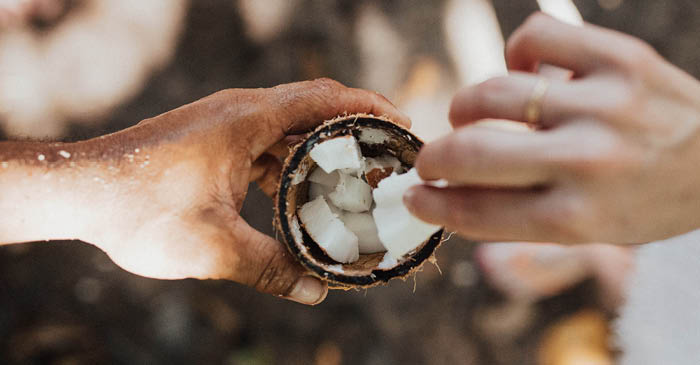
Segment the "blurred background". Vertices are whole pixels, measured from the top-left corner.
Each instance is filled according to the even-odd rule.
[[[220,281],[158,281],[130,275],[117,267],[98,249],[80,242],[37,243],[0,247],[0,363],[17,364],[173,363],[202,364],[613,364],[617,352],[609,330],[624,293],[624,279],[633,262],[634,251],[600,245],[567,248],[545,245],[480,246],[454,236],[436,252],[437,265],[428,264],[414,277],[369,290],[331,292],[323,305],[307,307],[257,293],[237,284]],[[663,56],[696,77],[700,76],[700,5],[694,0],[590,0],[584,1],[546,0],[385,0],[0,0],[0,139],[30,138],[74,141],[113,132],[225,88],[262,87],[326,76],[352,86],[381,91],[413,118],[416,132],[428,141],[449,131],[446,115],[451,96],[459,87],[504,73],[503,41],[528,15],[542,7],[574,23],[580,13],[585,21],[630,33],[651,43]],[[241,214],[255,227],[272,235],[272,203],[253,185]]]

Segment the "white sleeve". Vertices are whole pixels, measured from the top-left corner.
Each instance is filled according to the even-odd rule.
[[[670,239],[642,246],[638,251],[634,273],[629,279],[626,302],[621,309],[620,317],[615,324],[616,345],[622,350],[621,365],[654,365],[658,364],[693,365],[700,364],[700,230]]]

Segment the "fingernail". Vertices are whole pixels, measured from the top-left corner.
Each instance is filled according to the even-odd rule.
[[[323,301],[326,297],[327,291],[324,285],[316,278],[308,276],[304,276],[299,279],[290,293],[288,299],[304,304],[311,305],[315,305]]]

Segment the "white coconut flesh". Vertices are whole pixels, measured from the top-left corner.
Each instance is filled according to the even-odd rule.
[[[325,186],[333,188],[338,184],[339,174],[336,170],[330,173],[325,172],[323,169],[314,169],[311,173],[307,179],[308,181]]]
[[[386,155],[376,157],[369,157],[365,158],[364,173],[366,174],[376,169],[384,171],[391,169],[393,172],[400,173],[401,171],[401,162],[396,158],[392,156]]]
[[[299,217],[303,223],[308,234],[313,238],[332,260],[342,263],[350,263],[358,260],[359,256],[358,245],[358,237],[346,227],[336,214],[332,212],[324,197],[320,196],[314,200],[303,205],[299,211]]]
[[[403,203],[403,195],[410,187],[424,183],[423,182],[414,167],[403,175],[393,174],[379,182],[378,187],[372,192],[376,206],[372,213],[378,229],[379,238],[390,255],[397,260],[407,253],[413,250],[435,233],[440,230],[440,226],[435,225],[424,222],[412,215]]]
[[[346,211],[356,213],[369,211],[372,203],[372,191],[370,186],[365,181],[353,176],[340,173],[340,176],[338,184],[333,192],[329,193],[328,197],[336,206]]]
[[[331,139],[318,144],[309,152],[310,156],[316,163],[320,167],[328,174],[338,169],[361,169],[363,160],[358,143],[352,135],[348,135]]]
[[[358,237],[359,253],[362,254],[369,254],[387,251],[379,238],[376,224],[373,217],[369,212],[359,213],[345,212],[340,218],[348,229],[354,233]]]
[[[423,183],[413,168],[406,174],[396,174],[402,172],[401,162],[395,156],[362,157],[358,143],[353,136],[343,136],[323,142],[313,148],[310,155],[319,167],[312,170],[307,179],[309,183],[309,201],[299,209],[299,217],[309,235],[334,260],[341,263],[351,263],[359,259],[359,255],[386,252],[385,261],[390,257],[393,263],[415,249],[437,231],[439,227],[425,223],[412,216],[403,204],[403,194],[411,186]],[[363,178],[369,181],[369,175],[380,177],[379,185],[374,189]],[[389,269],[388,262],[384,262],[380,269]]]
[[[314,183],[310,183],[309,186],[309,200],[315,200],[318,196],[323,196],[327,197],[328,195],[329,194],[335,190],[334,187],[327,186],[320,184]]]

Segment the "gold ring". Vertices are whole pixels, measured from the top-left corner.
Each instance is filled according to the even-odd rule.
[[[539,123],[542,112],[543,101],[550,84],[550,82],[548,79],[541,77],[535,85],[532,92],[525,109],[525,121],[529,124],[535,124]]]

